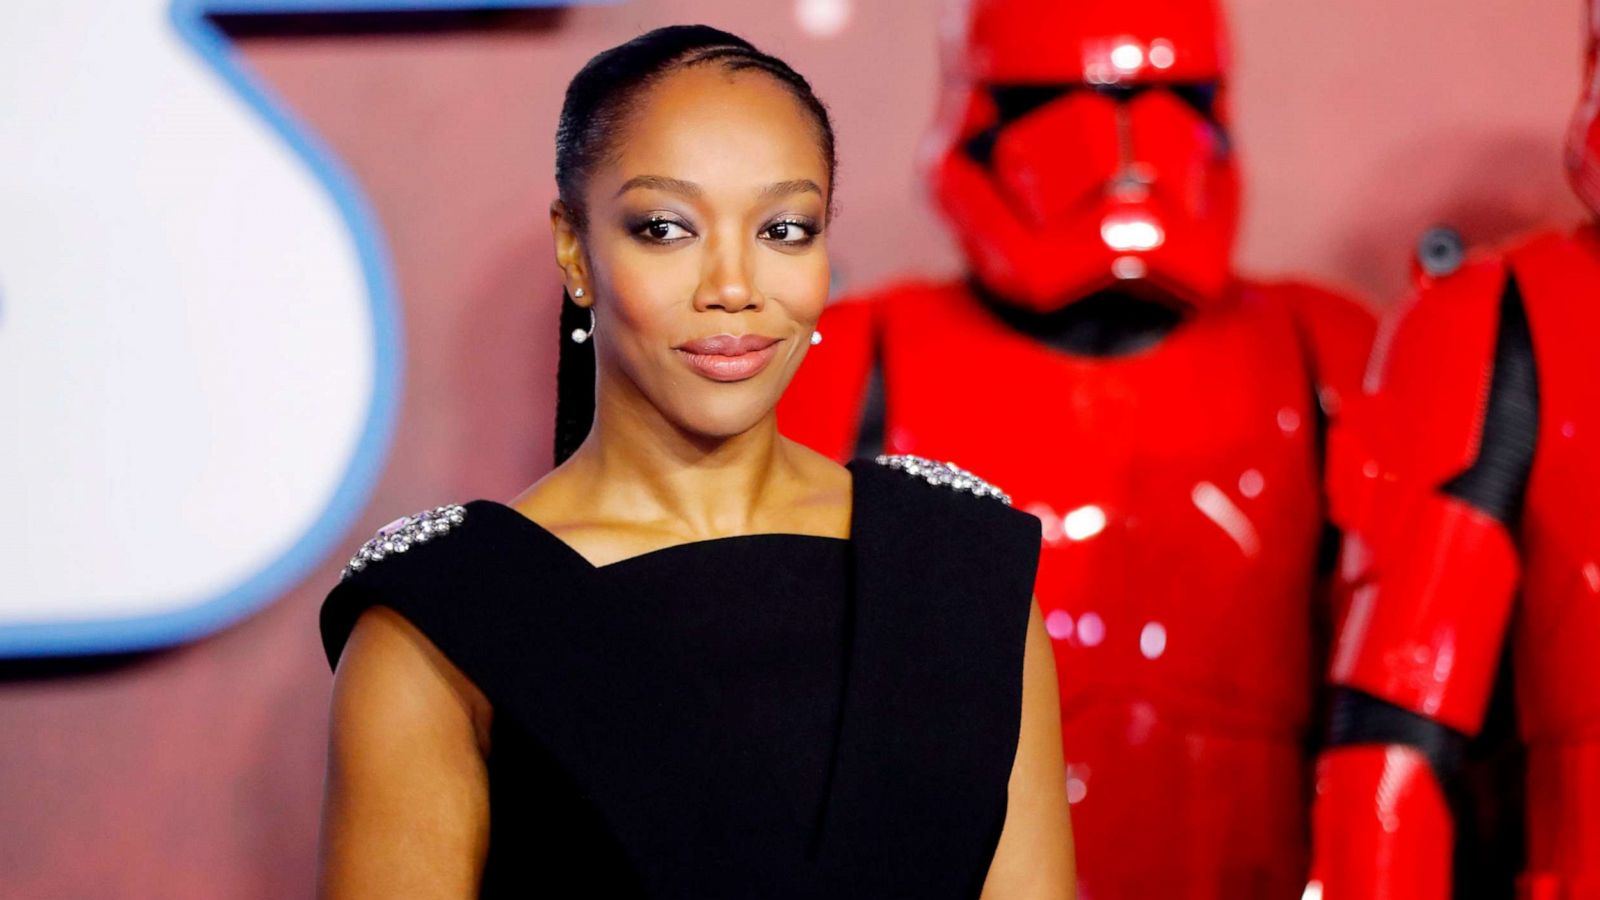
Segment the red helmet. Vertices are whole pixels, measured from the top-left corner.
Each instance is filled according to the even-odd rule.
[[[1220,302],[1228,293],[1238,208],[1238,180],[1227,132],[1227,109],[1221,90],[1226,61],[1221,14],[1211,0],[973,0],[954,6],[945,34],[946,107],[931,144],[931,180],[937,201],[949,219],[978,280],[1005,299],[1038,312],[1055,310],[1121,281],[1150,284],[1170,298],[1198,308]]]
[[[1588,7],[1585,75],[1585,88],[1568,133],[1566,160],[1571,184],[1582,201],[1595,213],[1600,214],[1600,66],[1596,57],[1600,52],[1600,4],[1591,0]]]

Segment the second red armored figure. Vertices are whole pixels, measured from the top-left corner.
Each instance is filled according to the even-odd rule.
[[[1332,664],[1331,745],[1320,762],[1317,805],[1317,872],[1325,900],[1444,900],[1450,896],[1455,831],[1446,797],[1466,743],[1481,728],[1504,649],[1509,645],[1518,729],[1526,747],[1526,866],[1518,895],[1529,900],[1600,899],[1600,514],[1600,237],[1593,221],[1573,231],[1541,233],[1433,283],[1398,309],[1373,357],[1373,397],[1356,429],[1342,430],[1332,465],[1340,521],[1351,529],[1343,566],[1354,589]],[[1587,65],[1589,81],[1569,134],[1567,160],[1573,188],[1593,213],[1600,211],[1600,7],[1591,1]]]

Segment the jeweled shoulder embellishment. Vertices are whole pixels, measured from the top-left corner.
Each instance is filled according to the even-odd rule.
[[[922,479],[934,485],[996,499],[1008,505],[1012,502],[1010,496],[981,478],[949,462],[941,462],[913,455],[879,455],[876,459],[877,463]]]
[[[341,580],[366,568],[370,563],[383,560],[389,555],[407,552],[414,544],[423,543],[448,533],[455,527],[463,523],[466,511],[462,505],[445,505],[397,519],[379,529],[374,537],[363,545],[341,572]]]

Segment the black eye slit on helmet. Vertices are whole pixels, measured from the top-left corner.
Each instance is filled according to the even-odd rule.
[[[1215,82],[1173,82],[1123,85],[1110,84],[1094,85],[1083,83],[1053,84],[996,84],[987,86],[986,90],[997,110],[997,121],[966,140],[963,149],[967,156],[985,167],[991,165],[994,147],[1001,130],[1056,100],[1077,91],[1091,91],[1119,102],[1128,102],[1149,90],[1166,90],[1187,105],[1215,129],[1220,138],[1226,140],[1226,132],[1217,116],[1216,103],[1219,85]]]

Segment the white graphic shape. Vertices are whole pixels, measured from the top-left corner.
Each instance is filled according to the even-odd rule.
[[[379,261],[363,257],[356,230],[309,162],[182,37],[165,0],[26,0],[8,5],[0,39],[0,366],[0,523],[0,655],[138,649],[213,631],[284,589],[330,549],[367,490],[387,438],[393,358]],[[73,628],[93,625],[101,629],[75,646]]]

